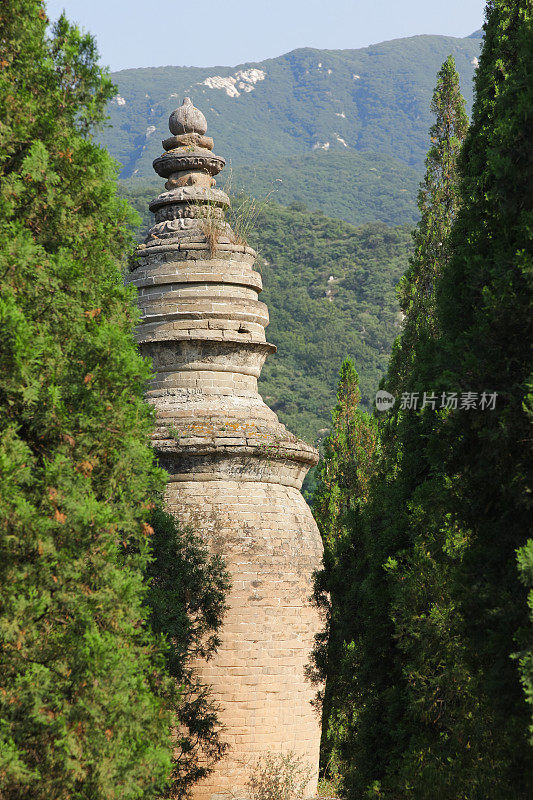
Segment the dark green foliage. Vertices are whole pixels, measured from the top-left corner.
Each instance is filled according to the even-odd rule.
[[[402,762],[403,775],[414,797],[430,797],[436,786],[441,797],[527,797],[531,791],[532,759],[527,744],[526,710],[511,654],[519,642],[521,663],[526,671],[528,662],[526,597],[516,575],[515,551],[525,540],[528,529],[528,496],[524,483],[528,455],[523,446],[528,425],[524,404],[529,366],[523,342],[527,335],[530,296],[519,252],[527,245],[527,198],[533,172],[522,142],[532,142],[531,125],[522,109],[531,107],[531,93],[521,107],[522,90],[531,80],[531,4],[528,23],[519,19],[518,4],[497,3],[490,7],[484,49],[477,78],[477,98],[472,125],[461,157],[463,209],[459,211],[437,295],[436,346],[424,352],[424,337],[418,334],[410,384],[430,381],[437,390],[499,391],[496,412],[438,414],[418,433],[427,443],[422,451],[435,477],[410,492],[410,551],[389,563],[393,581],[391,613],[409,687],[409,701],[421,724]],[[406,426],[400,436],[405,455],[413,451]]]
[[[340,677],[339,660],[343,658],[345,629],[342,623],[344,599],[349,588],[345,578],[351,578],[351,570],[342,576],[341,571],[345,564],[346,549],[351,552],[350,531],[367,498],[370,478],[374,467],[377,430],[376,420],[359,409],[360,396],[356,369],[352,361],[346,359],[341,367],[337,392],[337,404],[332,414],[332,430],[324,442],[323,456],[318,468],[317,485],[313,495],[313,510],[324,544],[324,567],[315,577],[314,601],[324,614],[325,626],[316,639],[310,676],[315,682],[325,683],[325,691],[318,696],[322,703],[323,740],[321,756],[322,766],[328,777],[337,778],[339,753],[335,741],[340,714],[346,708],[345,683]]]
[[[403,289],[405,332],[394,352],[385,386],[393,391],[476,392],[499,392],[495,410],[425,409],[415,412],[394,410],[380,426],[380,461],[361,520],[353,524],[349,551],[332,585],[344,604],[343,633],[346,642],[338,674],[350,706],[339,709],[335,735],[348,797],[357,800],[362,796],[450,800],[527,800],[533,788],[533,755],[529,742],[531,713],[523,693],[531,703],[531,615],[526,588],[531,590],[530,499],[526,481],[530,468],[530,411],[531,265],[533,5],[529,0],[495,0],[488,4],[484,47],[477,76],[474,114],[459,161],[461,181],[446,210],[438,184],[427,184],[432,211],[423,215],[415,240],[417,247]],[[444,65],[440,96],[458,100],[453,71]],[[445,249],[435,252],[435,230],[446,234],[455,218]],[[458,151],[451,140],[436,155]],[[458,134],[465,118],[454,105]],[[520,583],[515,552],[519,552]]]
[[[457,739],[472,740],[472,730],[459,730],[458,718],[475,699],[471,691],[457,636],[458,617],[448,583],[453,563],[459,561],[464,549],[464,537],[446,520],[446,481],[427,454],[427,442],[435,423],[432,408],[402,411],[399,407],[401,393],[430,391],[433,387],[435,348],[438,331],[435,297],[436,285],[449,264],[451,255],[450,232],[459,208],[457,160],[468,125],[453,58],[448,57],[439,73],[431,107],[436,119],[430,131],[431,145],[426,161],[426,175],[419,193],[420,221],[414,233],[415,250],[400,286],[400,304],[405,315],[403,331],[393,350],[385,387],[397,397],[397,407],[381,425],[381,477],[388,485],[387,493],[376,487],[368,512],[368,524],[380,532],[373,550],[373,568],[382,591],[382,613],[387,623],[381,623],[388,660],[382,663],[381,701],[395,685],[403,704],[396,709],[396,725],[402,736],[403,752],[390,742],[391,762],[374,774],[385,793],[401,790],[411,796],[423,798],[437,791],[443,798],[456,791],[457,772],[468,771],[467,761],[473,750],[469,745],[464,760],[452,760]],[[432,753],[435,762],[431,767],[423,748]],[[384,518],[388,530],[380,531],[380,517]],[[384,566],[390,580],[384,580]]]
[[[352,360],[346,358],[341,367],[337,390],[337,404],[332,413],[332,430],[323,442],[323,457],[319,467],[317,486],[313,500],[313,512],[321,533],[326,550],[332,555],[346,525],[348,516],[367,499],[376,443],[376,422],[374,418],[361,411],[359,407],[361,396],[358,376]]]
[[[426,159],[426,173],[418,194],[418,205],[421,219],[413,233],[414,252],[410,260],[410,265],[399,286],[400,306],[405,317],[402,334],[397,341],[389,368],[386,388],[399,398],[402,392],[413,389],[413,362],[422,360],[421,351],[429,347],[437,335],[437,324],[435,302],[435,287],[438,278],[447,267],[450,256],[450,233],[459,205],[457,160],[468,124],[453,58],[450,56],[444,63],[437,77],[437,85],[430,107],[436,120],[430,131],[431,146]],[[408,413],[406,423],[414,416]]]
[[[153,416],[141,397],[150,369],[138,354],[131,334],[136,317],[132,292],[122,285],[121,262],[131,243],[125,223],[132,219],[126,204],[115,196],[115,168],[106,152],[92,143],[89,134],[101,120],[114,88],[97,64],[94,42],[61,18],[48,41],[44,8],[38,0],[6,0],[0,12],[0,585],[0,795],[7,800],[135,798],[155,796],[170,770],[169,715],[158,695],[157,675],[162,677],[163,657],[147,627],[142,575],[149,558],[149,499],[162,489],[162,475],[154,466],[149,440]]]
[[[392,615],[413,681],[413,699],[426,717],[426,729],[406,761],[406,773],[416,761],[414,796],[424,796],[418,787],[434,783],[443,797],[527,798],[533,786],[533,757],[527,741],[528,715],[512,654],[518,645],[526,688],[531,649],[526,594],[516,574],[516,550],[524,545],[530,528],[531,508],[526,476],[530,470],[528,394],[531,366],[526,343],[531,337],[531,221],[532,145],[533,7],[531,2],[499,2],[489,3],[484,47],[476,80],[476,105],[460,161],[462,206],[453,229],[450,260],[437,287],[438,339],[432,364],[420,357],[417,374],[433,374],[437,389],[499,392],[496,411],[440,413],[427,438],[427,452],[433,472],[443,477],[412,494],[413,520],[420,533],[406,562],[395,569],[397,585]],[[522,550],[521,567],[527,584],[527,550]],[[426,574],[431,591],[420,592],[420,576]]]
[[[178,733],[174,742],[173,775],[164,795],[173,798],[185,798],[194,783],[207,775],[211,767],[225,751],[217,716],[217,708],[206,687],[201,684],[191,664],[193,660],[209,659],[219,645],[217,632],[221,625],[226,608],[225,596],[229,588],[229,578],[220,556],[208,556],[206,547],[190,529],[182,530],[171,515],[155,509],[151,521],[154,531],[152,538],[153,560],[149,563],[146,574],[149,581],[149,589],[146,601],[150,610],[149,622],[153,631],[164,638],[168,645],[165,653],[168,673],[176,680],[167,684],[163,690],[166,706],[172,709]]]
[[[122,178],[153,179],[152,160],[160,154],[161,140],[168,136],[168,116],[187,94],[204,113],[209,123],[208,135],[214,136],[216,151],[235,167],[276,163],[293,156],[303,156],[328,145],[327,155],[349,154],[353,151],[391,157],[420,173],[427,148],[427,132],[431,123],[429,108],[435,75],[448,53],[454,54],[469,108],[471,104],[475,57],[479,56],[480,39],[437,36],[418,36],[381,43],[357,50],[323,50],[303,48],[263,62],[230,67],[189,68],[176,66],[125,70],[111,76],[118,85],[120,101],[114,100],[109,107],[112,126],[102,136],[102,141],[123,165]],[[244,91],[237,86],[240,96],[232,97],[222,88],[211,88],[203,82],[210,77],[234,78],[240,69],[257,69],[265,74],[264,79],[248,84],[252,91]],[[330,177],[323,188],[328,192],[332,181]]]
[[[451,414],[435,429],[435,459],[440,458],[451,481],[451,514],[461,530],[470,533],[456,581],[454,599],[464,618],[463,647],[479,710],[473,720],[478,726],[490,719],[490,742],[481,752],[496,788],[492,797],[530,797],[533,784],[533,757],[527,741],[528,714],[512,652],[532,645],[525,589],[516,578],[516,550],[524,545],[531,526],[530,473],[531,367],[528,343],[531,339],[531,248],[533,160],[533,5],[530,0],[489,2],[484,45],[476,82],[477,100],[461,160],[463,206],[453,230],[453,256],[438,292],[439,322],[443,329],[439,366],[448,385],[455,384],[463,390],[498,391],[498,403],[494,413]],[[465,780],[477,778],[474,766]]]
[[[337,611],[330,626],[329,684],[332,688],[330,698],[328,744],[342,774],[343,785],[350,797],[359,798],[369,791],[394,797],[410,790],[402,775],[402,758],[410,746],[411,731],[422,726],[420,710],[412,699],[414,674],[405,674],[396,639],[391,576],[414,531],[413,520],[409,518],[408,502],[416,488],[430,475],[426,457],[427,413],[401,412],[398,404],[381,422],[379,455],[368,501],[350,521],[351,525],[335,563],[325,571],[322,592],[331,592],[331,607]],[[419,193],[421,219],[414,235],[415,249],[400,292],[405,328],[395,346],[384,387],[398,396],[404,391],[421,389],[413,365],[432,346],[435,333],[434,310],[434,282],[449,257],[448,234],[457,209],[455,186],[455,160],[466,122],[452,59],[448,59],[441,70],[432,105],[437,118],[431,130],[432,145],[426,163],[426,176]],[[428,576],[428,586],[441,590],[433,576]],[[426,629],[421,642],[435,645]],[[413,576],[425,582],[422,569]],[[432,702],[431,692],[426,691],[428,703]]]

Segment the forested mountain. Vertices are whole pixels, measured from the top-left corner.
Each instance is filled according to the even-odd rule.
[[[393,225],[409,223],[414,225],[419,217],[415,200],[420,178],[415,170],[390,156],[352,151],[330,153],[319,151],[303,156],[291,156],[280,161],[266,164],[234,167],[231,172],[230,186],[233,191],[249,193],[260,199],[268,197],[280,204],[303,203],[310,209],[322,212],[329,216],[339,218],[356,225],[368,222],[379,221]]]
[[[353,151],[391,156],[420,172],[427,147],[427,132],[431,123],[429,109],[434,77],[446,57],[454,54],[468,108],[472,101],[472,80],[481,44],[480,38],[458,38],[439,36],[417,36],[385,42],[356,50],[324,50],[305,48],[265,61],[240,65],[199,68],[173,66],[124,70],[111,75],[118,86],[118,95],[109,105],[111,127],[102,134],[101,141],[123,165],[122,178],[153,178],[151,162],[159,153],[162,139],[168,135],[167,120],[170,112],[188,95],[207,117],[211,134],[216,135],[216,150],[235,166],[278,162],[290,156],[305,155],[317,150],[333,154]]]
[[[393,225],[406,223],[415,224],[418,219],[416,200],[419,176],[415,170],[390,156],[352,151],[329,153],[319,151],[305,155],[295,155],[270,163],[227,167],[217,180],[217,185],[231,195],[242,193],[253,195],[261,204],[266,198],[284,205],[303,202],[309,209],[320,211],[331,217],[337,217],[353,224],[378,221]],[[125,179],[120,182],[129,195],[145,197],[148,189],[156,196],[161,189],[161,181],[154,176],[151,180]]]
[[[357,365],[365,406],[369,407],[387,365],[393,341],[400,329],[400,318],[395,287],[405,269],[411,247],[411,236],[407,227],[390,227],[377,223],[357,227],[310,212],[272,207],[261,214],[249,238],[261,255],[264,291],[260,297],[268,304],[271,322],[266,335],[278,348],[278,353],[264,364],[259,391],[291,429],[313,442],[321,428],[331,425],[331,409],[335,402],[336,378],[344,358],[351,357]]]

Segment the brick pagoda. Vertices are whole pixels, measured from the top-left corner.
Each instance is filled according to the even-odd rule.
[[[213,140],[206,136],[206,119],[188,98],[169,118],[171,136],[163,142],[165,153],[154,161],[154,170],[166,180],[165,191],[149,204],[156,220],[140,250],[131,279],[138,289],[142,318],[137,332],[143,354],[152,359],[154,376],[146,396],[156,409],[157,426],[153,444],[169,477],[165,501],[169,510],[206,539],[212,552],[221,553],[231,574],[232,587],[219,650],[213,659],[198,664],[199,672],[219,702],[229,750],[210,776],[194,788],[194,800],[246,798],[250,770],[261,754],[295,751],[312,769],[308,795],[316,793],[320,731],[319,720],[310,703],[315,691],[303,675],[320,622],[310,601],[313,571],[320,566],[322,549],[319,531],[299,489],[309,468],[317,462],[316,450],[290,433],[258,394],[257,383],[264,360],[276,349],[264,339],[269,310],[257,297],[262,287],[260,274],[254,270],[256,253],[236,236],[224,217],[230,201],[214,180],[226,162],[213,153]]]

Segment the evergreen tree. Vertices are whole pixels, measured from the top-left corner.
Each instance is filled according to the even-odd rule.
[[[425,161],[425,175],[418,194],[419,222],[413,233],[414,249],[408,269],[400,282],[399,290],[400,306],[404,315],[403,331],[396,343],[387,374],[387,389],[398,396],[412,385],[414,359],[427,342],[435,338],[437,327],[435,300],[436,281],[448,264],[450,253],[450,232],[459,207],[457,160],[468,126],[464,99],[461,93],[454,58],[450,55],[443,64],[437,76],[437,82],[431,104],[431,110],[435,116],[435,122],[430,131],[431,146]]]
[[[531,795],[533,758],[527,735],[530,716],[518,675],[531,699],[531,630],[526,593],[516,570],[517,549],[523,582],[531,587],[531,545],[526,544],[531,510],[526,478],[530,469],[530,362],[527,348],[530,329],[532,126],[533,6],[530,0],[495,0],[488,4],[484,46],[477,75],[473,118],[460,158],[459,205],[441,272],[434,279],[433,319],[430,327],[421,318],[409,350],[399,343],[390,366],[388,388],[418,392],[473,392],[478,410],[427,406],[390,415],[381,432],[382,457],[365,512],[365,526],[351,535],[362,544],[356,572],[365,576],[355,597],[353,617],[345,626],[353,657],[352,706],[341,738],[345,786],[354,800],[365,792],[386,798],[524,800]],[[487,408],[487,393],[498,391],[497,407]]]
[[[427,447],[435,427],[435,408],[442,402],[432,390],[436,379],[435,365],[440,331],[436,301],[437,288],[452,258],[451,232],[460,208],[458,161],[468,124],[454,62],[450,55],[441,68],[431,106],[437,118],[430,131],[431,146],[426,161],[426,173],[418,198],[421,219],[414,233],[415,250],[400,286],[400,302],[405,315],[403,331],[395,345],[384,386],[397,397],[396,409],[382,421],[380,439],[383,456],[380,465],[381,486],[375,486],[367,520],[374,537],[366,546],[370,555],[369,575],[373,575],[384,602],[380,610],[387,622],[380,622],[384,649],[381,660],[380,719],[386,718],[385,701],[396,684],[396,742],[390,741],[372,784],[386,796],[398,791],[421,800],[427,796],[455,797],[457,775],[450,765],[454,746],[462,737],[473,738],[457,725],[457,718],[468,717],[470,706],[475,703],[457,645],[457,626],[461,624],[448,584],[451,565],[462,557],[462,539],[446,517],[447,477]],[[404,400],[413,393],[418,400],[414,408]],[[424,748],[434,756],[434,765],[428,766]],[[454,761],[457,771],[466,770],[464,762]],[[423,400],[426,392],[433,400]]]
[[[449,234],[458,209],[457,157],[468,125],[453,60],[450,56],[440,69],[431,107],[437,118],[430,132],[432,144],[426,160],[426,174],[419,193],[420,222],[414,234],[415,250],[400,288],[401,303],[405,316],[403,334],[396,343],[384,387],[398,397],[395,409],[380,420],[379,455],[368,499],[358,516],[352,518],[350,533],[339,564],[337,584],[330,582],[331,604],[342,610],[337,621],[338,648],[330,663],[340,690],[331,714],[330,733],[338,750],[344,787],[350,797],[359,798],[368,791],[393,798],[410,790],[403,776],[403,763],[423,722],[418,685],[414,683],[412,669],[406,667],[412,653],[403,654],[399,620],[394,616],[396,595],[394,567],[413,548],[416,537],[413,513],[409,506],[415,492],[431,477],[431,465],[425,447],[434,422],[429,409],[405,410],[398,401],[403,392],[417,392],[422,396],[438,333],[435,310],[435,286],[450,257]],[[442,588],[429,576],[419,576],[423,583],[426,577],[437,593]]]
[[[218,707],[210,695],[209,689],[201,683],[191,664],[192,660],[209,659],[220,643],[218,633],[226,608],[226,593],[229,588],[229,577],[220,556],[209,556],[206,547],[190,529],[183,530],[170,514],[155,508],[151,520],[154,531],[152,542],[153,559],[148,564],[146,576],[149,582],[147,601],[150,612],[150,624],[153,631],[167,643],[165,653],[167,670],[174,680],[161,683],[161,690],[166,706],[173,712],[173,725],[175,729],[173,767],[171,778],[166,788],[165,797],[183,800],[196,782],[208,774],[227,749],[217,715]]]
[[[440,410],[426,433],[426,451],[431,477],[414,491],[410,500],[412,544],[407,556],[389,564],[393,581],[392,615],[405,675],[409,680],[411,707],[419,712],[418,735],[412,738],[401,765],[404,783],[412,797],[473,798],[529,798],[533,785],[533,757],[528,741],[528,715],[513,654],[519,658],[525,688],[530,687],[531,637],[526,594],[516,572],[516,551],[519,547],[523,582],[529,582],[527,538],[531,508],[527,479],[532,457],[528,446],[530,418],[530,361],[526,343],[531,336],[531,231],[533,26],[533,3],[499,1],[488,3],[484,45],[476,78],[476,98],[471,126],[460,158],[461,204],[452,232],[450,258],[437,285],[438,340],[430,358],[419,357],[414,370],[430,379],[439,391],[473,392],[478,399],[478,410]],[[483,393],[499,392],[495,409],[484,408]]]
[[[335,738],[343,707],[346,702],[345,686],[340,677],[338,660],[342,655],[344,630],[339,622],[346,610],[346,593],[350,591],[347,581],[353,574],[344,572],[347,555],[352,553],[352,543],[348,534],[367,497],[375,456],[377,426],[374,419],[359,408],[361,396],[357,372],[352,361],[346,358],[341,367],[337,391],[337,403],[332,413],[332,429],[324,443],[324,452],[319,467],[317,486],[313,498],[313,510],[324,544],[324,567],[315,577],[315,601],[324,614],[325,627],[317,636],[309,675],[315,683],[325,684],[325,689],[320,691],[319,700],[322,710],[323,737],[321,759],[323,769],[329,777],[335,777],[338,767],[338,756]]]
[[[313,512],[326,547],[332,554],[346,524],[349,512],[355,510],[367,496],[372,467],[376,435],[376,426],[372,418],[358,407],[361,399],[358,376],[352,359],[345,359],[340,370],[337,391],[337,403],[332,413],[332,431],[325,439],[317,486],[313,499]]]
[[[137,798],[154,796],[168,776],[171,762],[170,717],[160,693],[165,680],[162,649],[147,628],[143,575],[150,558],[149,542],[152,531],[147,519],[152,499],[162,490],[162,475],[154,466],[149,440],[153,417],[142,398],[150,367],[137,354],[131,333],[136,319],[132,292],[122,284],[123,257],[130,246],[128,207],[114,195],[115,164],[90,138],[115,90],[98,64],[94,42],[61,17],[48,38],[46,13],[40,0],[4,0],[0,10],[0,581],[0,795],[6,800]]]
[[[466,797],[530,797],[533,786],[533,760],[528,738],[528,711],[520,684],[516,661],[510,658],[518,646],[524,669],[531,641],[526,592],[516,573],[516,551],[525,545],[531,521],[530,476],[531,368],[528,343],[531,339],[531,226],[533,218],[533,119],[533,3],[529,0],[495,0],[488,3],[484,45],[476,78],[476,95],[472,123],[461,158],[462,204],[452,235],[452,257],[436,294],[441,334],[435,365],[446,389],[477,392],[499,392],[495,409],[441,414],[429,443],[435,467],[440,464],[449,480],[449,498],[445,504],[452,524],[461,536],[463,555],[447,581],[453,602],[464,622],[457,633],[471,693],[475,700],[467,726],[486,733],[468,770],[457,771]],[[462,757],[458,742],[457,759]]]

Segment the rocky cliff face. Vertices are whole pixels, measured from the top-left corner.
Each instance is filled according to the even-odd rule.
[[[187,100],[170,118],[171,136],[163,142],[165,153],[153,163],[159,175],[166,178],[165,190],[150,206],[156,220],[139,252],[130,280],[138,287],[142,321],[137,332],[143,353],[151,357],[155,374],[147,394],[156,409],[157,428],[153,444],[169,476],[166,501],[170,510],[205,536],[212,549],[224,557],[233,579],[229,608],[217,657],[197,667],[220,703],[229,752],[210,777],[196,787],[194,800],[246,797],[249,774],[258,758],[268,752],[296,752],[311,768],[310,794],[316,790],[320,726],[310,702],[315,692],[303,676],[319,621],[310,601],[312,572],[320,565],[321,540],[313,518],[299,490],[308,468],[317,462],[317,451],[287,431],[257,393],[257,379],[267,355],[276,349],[265,341],[268,308],[258,300],[262,277],[254,270],[255,252],[237,238],[224,218],[230,199],[214,185],[225,160],[214,155],[203,115]]]

